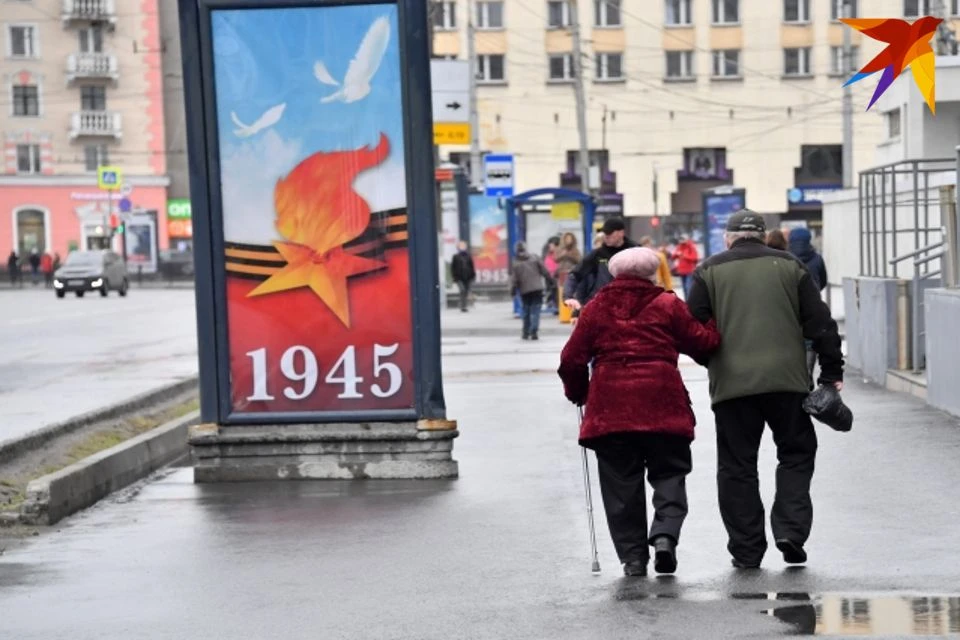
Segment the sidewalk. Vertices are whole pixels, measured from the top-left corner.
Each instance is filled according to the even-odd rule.
[[[688,485],[691,509],[680,548],[677,578],[622,579],[603,520],[599,491],[595,488],[602,575],[591,575],[575,410],[564,401],[554,372],[564,337],[547,333],[539,343],[522,342],[508,310],[482,308],[474,314],[445,313],[444,372],[449,417],[458,420],[462,434],[454,446],[462,476],[456,481],[317,482],[197,486],[189,469],[177,469],[141,489],[111,500],[0,556],[0,637],[23,639],[59,637],[67,628],[71,638],[340,638],[413,639],[574,638],[593,639],[775,637],[797,631],[764,611],[783,604],[764,599],[771,593],[809,594],[814,603],[831,594],[840,597],[954,595],[960,586],[960,505],[955,498],[960,482],[960,424],[916,400],[849,381],[845,397],[857,416],[849,435],[819,428],[821,446],[814,486],[816,517],[808,569],[787,569],[775,551],[769,552],[761,572],[737,574],[730,567],[715,497],[715,445],[704,370],[686,360],[681,364],[700,423]],[[761,474],[764,499],[771,504],[775,455],[768,436],[762,452]]]

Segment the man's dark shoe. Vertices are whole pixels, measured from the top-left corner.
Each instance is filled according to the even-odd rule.
[[[673,574],[677,568],[676,545],[673,539],[665,535],[656,537],[653,544],[655,553],[655,562],[654,567],[656,572],[662,574]]]
[[[531,335],[531,340],[536,341],[540,340],[539,339],[538,334],[535,333]]]
[[[526,334],[525,333],[522,337],[523,340],[526,341],[530,339],[530,337]]]
[[[785,562],[789,564],[802,564],[807,562],[807,555],[802,545],[788,539],[780,539],[776,541],[777,548],[781,551]]]
[[[630,561],[623,564],[624,575],[630,577],[643,577],[647,576],[647,561]]]
[[[758,562],[754,563],[742,561],[738,559],[734,558],[731,561],[733,567],[737,569],[744,570],[755,570],[760,568],[760,563]]]

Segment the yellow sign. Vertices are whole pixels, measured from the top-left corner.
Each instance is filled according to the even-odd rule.
[[[580,219],[580,204],[577,202],[570,202],[566,203],[556,203],[551,205],[551,218],[554,220],[571,220],[575,221]]]
[[[470,143],[471,132],[469,123],[434,123],[434,145],[466,145]]]
[[[118,167],[112,166],[100,166],[97,171],[98,187],[103,190],[113,191],[117,191],[122,188],[123,178],[122,170]]]

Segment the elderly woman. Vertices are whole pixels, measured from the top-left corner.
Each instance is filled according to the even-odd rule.
[[[648,248],[630,248],[615,255],[607,265],[614,279],[584,307],[580,320],[563,351],[559,371],[568,400],[587,409],[580,430],[580,444],[596,451],[604,508],[617,553],[627,576],[646,576],[650,545],[655,549],[655,570],[659,573],[674,573],[677,564],[676,549],[687,510],[685,478],[692,468],[690,444],[694,437],[695,418],[678,366],[678,353],[685,353],[702,363],[720,346],[720,335],[712,324],[704,325],[693,318],[684,302],[653,283],[661,263],[658,253]],[[652,487],[655,515],[648,537],[644,483],[645,472]]]

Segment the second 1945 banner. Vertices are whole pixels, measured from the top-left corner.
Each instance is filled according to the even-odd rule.
[[[212,20],[226,274],[231,400],[234,413],[283,412],[330,412],[406,409],[414,407],[413,347],[400,59],[396,4],[368,4],[330,7],[214,10]]]

